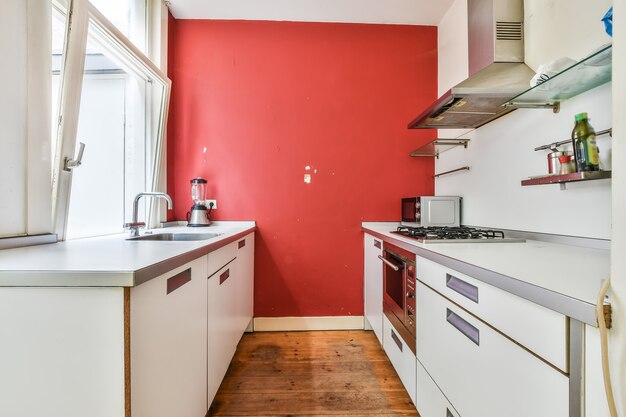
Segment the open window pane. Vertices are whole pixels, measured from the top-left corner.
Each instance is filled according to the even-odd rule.
[[[162,97],[163,87],[150,81],[149,76],[122,62],[116,57],[106,39],[101,38],[90,22],[83,78],[77,136],[77,151],[80,141],[86,145],[81,167],[73,172],[66,235],[67,239],[123,232],[123,223],[131,221],[132,203],[137,193],[151,189],[151,184],[154,150],[159,137],[151,134],[154,125],[150,110],[153,96]],[[145,210],[142,203],[139,219],[145,220]]]
[[[91,0],[91,2],[113,25],[141,50],[145,52],[146,38],[146,0]]]
[[[126,36],[103,15],[102,11],[86,0],[72,0],[72,28],[69,35],[62,86],[61,114],[53,184],[55,230],[62,239],[104,235],[123,232],[123,224],[131,221],[133,196],[142,191],[155,191],[162,155],[161,143],[165,124],[171,82]],[[77,157],[81,142],[86,145],[81,164],[67,163]],[[140,207],[139,220],[146,220],[145,211],[153,212]]]
[[[66,10],[60,8],[52,7],[51,32],[52,56],[51,91],[51,158],[53,161],[56,150],[58,136],[60,96],[62,76],[61,74],[63,62],[63,56],[65,44],[66,24],[67,26]]]

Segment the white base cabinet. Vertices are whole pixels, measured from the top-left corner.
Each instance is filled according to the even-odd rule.
[[[207,405],[210,406],[227,371],[242,335],[252,319],[253,312],[254,260],[254,234],[252,233],[213,252],[208,255],[208,275],[206,291],[208,321],[206,338],[208,365],[207,372],[208,378],[207,391]]]
[[[254,251],[255,241],[254,234],[252,233],[237,241],[237,258],[238,278],[236,282],[236,303],[237,327],[242,333],[246,330],[250,324],[253,318],[254,294]]]
[[[383,347],[406,390],[414,404],[416,400],[415,392],[416,378],[416,357],[387,318],[383,314]]]
[[[124,416],[124,290],[120,288],[15,288],[5,287],[0,289],[0,417],[32,417],[36,416],[57,417],[107,417]]]
[[[383,343],[383,308],[383,267],[382,262],[378,257],[382,252],[382,241],[370,235],[365,234],[364,241],[364,312],[365,318],[368,323],[381,344]]]
[[[130,414],[134,417],[196,417],[205,415],[229,365],[242,334],[251,321],[253,312],[254,258],[254,232],[195,260],[132,288],[0,288],[0,416],[23,417],[39,416],[56,417],[122,417]],[[130,364],[125,361],[130,352]]]
[[[422,284],[418,283],[417,299],[419,335],[417,345],[418,359],[462,417],[567,417],[569,408],[569,381],[567,377],[461,308],[452,303]]]
[[[459,415],[443,394],[418,360],[417,365],[416,401],[416,406],[419,411],[420,417],[459,417]]]
[[[207,345],[206,340],[207,323],[206,302],[206,285],[207,257],[202,257],[131,289],[130,313],[131,345],[131,407],[133,417],[199,416],[205,414],[207,409],[206,382]]]
[[[206,344],[208,345],[208,399],[207,406],[211,404],[232,359],[238,342],[238,333],[235,328],[235,292],[236,262],[232,261],[224,266],[208,279],[207,295],[208,303],[208,328]]]

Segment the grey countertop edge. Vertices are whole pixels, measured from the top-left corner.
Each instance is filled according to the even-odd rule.
[[[134,286],[139,285],[163,274],[185,264],[210,253],[218,249],[242,238],[256,230],[256,225],[233,235],[193,250],[138,270],[134,274]]]
[[[362,231],[407,250],[417,255],[450,268],[525,299],[562,314],[573,319],[578,320],[594,327],[598,327],[595,305],[536,285],[471,264],[426,249],[388,236],[362,226]]]
[[[35,270],[11,271],[11,276],[1,278],[2,283],[0,287],[82,287],[86,288],[95,287],[131,287],[139,285],[198,258],[240,239],[257,230],[255,225],[217,241],[148,266],[135,271],[39,271]],[[24,284],[26,276],[28,284]]]

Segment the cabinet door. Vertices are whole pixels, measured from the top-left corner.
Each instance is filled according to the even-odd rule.
[[[419,413],[420,417],[459,417],[456,411],[436,385],[419,361],[417,361],[416,407]]]
[[[206,386],[206,365],[207,355],[206,334],[207,330],[206,299],[206,276],[207,260],[204,256],[196,260],[131,289],[131,314],[130,318],[131,338],[131,404],[133,416],[169,417],[174,415],[184,417],[194,417],[205,414],[207,409]]]
[[[398,375],[411,399],[415,404],[416,384],[416,357],[385,315],[383,318],[383,343],[384,349]]]
[[[382,252],[382,241],[370,235],[365,234],[364,243],[364,256],[365,260],[364,267],[364,304],[365,316],[380,343],[382,344],[382,317],[383,313],[382,309],[383,299],[383,269],[382,262],[378,257]]]
[[[237,314],[237,328],[242,334],[250,323],[253,317],[254,277],[254,233],[252,233],[237,241],[237,278],[236,282],[237,292],[236,302]]]
[[[417,339],[417,349],[420,362],[462,417],[568,417],[568,395],[569,381],[567,377],[461,308],[418,282],[417,298],[419,335]]]
[[[207,293],[207,327],[208,331],[205,343],[208,347],[207,357],[208,381],[207,391],[208,395],[208,405],[211,404],[225,374],[235,351],[239,333],[235,327],[235,296],[236,260],[232,260],[208,278]]]

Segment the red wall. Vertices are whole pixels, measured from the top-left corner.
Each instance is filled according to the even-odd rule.
[[[216,198],[219,205],[214,217],[219,220],[256,220],[258,227],[255,255],[255,316],[363,315],[363,250],[361,221],[399,221],[401,196],[433,194],[433,159],[408,157],[409,153],[434,135],[430,131],[407,131],[406,124],[437,95],[436,27],[275,22],[177,20],[171,26],[169,69],[173,90],[169,128],[169,191],[175,193],[175,217],[182,220],[191,203],[189,179],[200,176],[208,180],[208,198]],[[311,184],[304,183],[304,173],[312,174]]]

